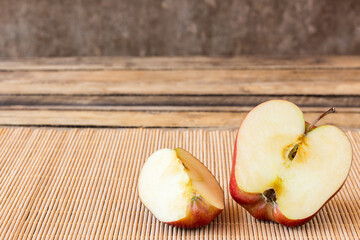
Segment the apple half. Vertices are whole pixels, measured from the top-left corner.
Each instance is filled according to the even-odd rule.
[[[210,223],[224,208],[224,193],[218,182],[208,169],[196,158],[186,151],[180,148],[173,149],[162,149],[157,151],[150,156],[145,163],[141,171],[138,182],[138,192],[142,202],[153,214],[157,219],[168,224],[183,228],[196,228],[204,226]]]
[[[321,209],[323,205],[337,193],[344,183],[350,170],[352,158],[352,150],[350,142],[345,133],[335,126],[327,125],[313,127],[315,123],[310,125],[306,123],[302,112],[297,106],[290,102],[281,100],[272,100],[259,105],[250,112],[243,121],[238,131],[235,143],[230,183],[230,192],[234,200],[245,208],[254,218],[274,221],[286,226],[298,226],[308,221]],[[322,115],[318,120],[327,114],[335,110],[332,109]]]

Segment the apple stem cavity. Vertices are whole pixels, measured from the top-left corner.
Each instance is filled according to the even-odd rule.
[[[306,128],[304,135],[305,135],[309,132],[310,132],[317,122],[323,118],[327,115],[331,113],[335,113],[335,108],[333,107],[329,109],[321,115]],[[288,158],[291,162],[296,156],[297,152],[299,148],[299,144],[295,144],[293,148],[291,150],[288,155]]]
[[[333,107],[331,108],[318,117],[317,119],[308,126],[305,132],[305,136],[310,130],[311,132],[311,130],[317,122],[327,115],[333,113],[335,113],[335,108]]]
[[[275,190],[271,188],[272,189],[269,189],[263,192],[263,196],[264,196],[267,202],[271,202],[275,203],[276,201],[276,195]]]

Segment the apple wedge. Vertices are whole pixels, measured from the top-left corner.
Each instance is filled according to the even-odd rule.
[[[287,226],[298,226],[308,221],[321,209],[323,205],[337,193],[345,181],[350,169],[352,158],[352,150],[350,142],[345,133],[335,126],[327,125],[313,127],[316,122],[329,113],[334,112],[334,108],[325,113],[314,123],[310,125],[306,124],[302,111],[295,104],[282,100],[272,100],[259,105],[250,112],[243,121],[238,131],[235,143],[230,183],[230,192],[235,201],[242,205],[251,215],[258,219],[271,220]]]
[[[178,148],[174,150],[170,149],[162,149],[157,151],[150,156],[145,163],[141,171],[138,182],[138,190],[139,196],[142,202],[153,214],[157,219],[168,224],[183,228],[196,228],[204,226],[210,223],[224,208],[224,196],[223,191],[216,179],[211,173],[199,160],[183,149]]]

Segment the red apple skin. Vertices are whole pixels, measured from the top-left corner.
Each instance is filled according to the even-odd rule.
[[[177,221],[172,222],[168,222],[166,223],[180,228],[199,228],[207,225],[217,217],[222,211],[222,209],[219,209],[209,204],[206,200],[199,196],[194,198],[188,206],[187,212],[187,216],[184,218]]]
[[[238,131],[235,142],[232,167],[229,186],[230,193],[234,200],[243,207],[254,217],[261,220],[268,220],[276,222],[289,227],[295,227],[304,224],[312,219],[322,207],[315,213],[307,218],[303,219],[289,219],[283,215],[279,209],[278,205],[276,203],[268,202],[266,200],[261,193],[249,193],[241,190],[238,186],[236,181],[235,172],[235,167],[237,152],[237,139],[239,131]],[[347,178],[347,176],[343,183],[340,187],[323,205],[323,206],[341,189],[345,182]],[[305,122],[307,128],[309,125],[309,123]],[[310,131],[316,128],[314,125]]]

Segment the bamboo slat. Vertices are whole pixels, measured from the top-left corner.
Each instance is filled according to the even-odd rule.
[[[360,239],[360,130],[346,131],[352,143],[354,152],[352,168],[349,176],[343,188],[309,223],[297,228],[288,228],[271,222],[255,220],[242,208],[233,201],[228,191],[228,184],[233,146],[236,132],[232,130],[187,130],[145,129],[70,129],[0,128],[0,239],[66,239],[84,238],[95,239]],[[139,201],[137,190],[137,181],[140,170],[146,158],[157,149],[166,147],[173,148],[180,146],[186,149],[199,158],[213,173],[219,181],[225,192],[225,210],[209,225],[200,229],[184,230],[169,226],[157,221],[149,211]]]

